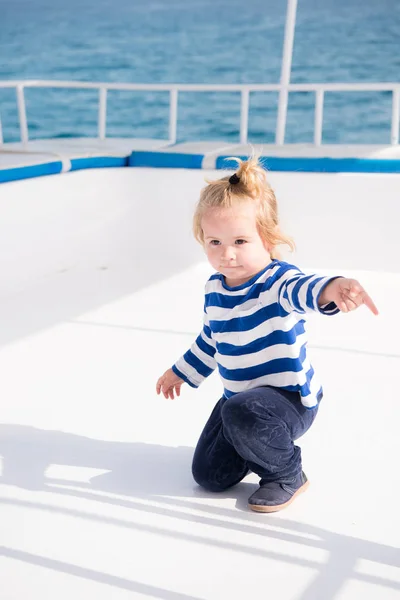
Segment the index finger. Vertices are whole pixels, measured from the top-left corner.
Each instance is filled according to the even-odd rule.
[[[379,312],[376,306],[370,296],[365,292],[364,295],[363,299],[363,303],[369,308],[374,315],[378,315],[380,313]]]

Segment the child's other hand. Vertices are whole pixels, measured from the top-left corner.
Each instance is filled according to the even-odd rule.
[[[180,389],[184,381],[174,373],[172,369],[169,369],[158,379],[156,387],[157,394],[163,393],[164,397],[168,399],[168,398],[173,399],[175,398],[174,393],[175,391],[177,396],[180,396]]]
[[[354,279],[338,278],[329,283],[323,291],[322,296],[330,302],[335,302],[338,308],[345,313],[355,310],[364,304],[370,309],[373,314],[378,315],[379,313],[377,308],[373,301],[358,281]]]

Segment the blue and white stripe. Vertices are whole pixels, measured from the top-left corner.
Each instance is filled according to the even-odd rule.
[[[204,319],[203,329],[191,347],[177,362],[173,367],[174,372],[193,387],[198,387],[206,377],[218,368],[226,397],[256,387],[269,385],[299,392],[303,404],[310,408],[317,404],[322,395],[322,389],[315,376],[307,355],[307,341],[304,316],[307,312],[318,311],[323,314],[333,315],[340,311],[333,302],[323,307],[318,305],[319,298],[324,288],[334,278],[303,274],[297,267],[275,259],[271,264],[243,285],[232,288],[227,286],[223,276],[217,272],[207,281],[205,292]]]

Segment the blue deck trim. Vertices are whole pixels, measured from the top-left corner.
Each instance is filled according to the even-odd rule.
[[[53,161],[51,162],[33,165],[29,165],[18,167],[0,169],[0,183],[26,179],[36,177],[61,173],[63,165],[61,161]]]
[[[191,169],[202,169],[204,154],[163,152],[153,151],[134,151],[128,156],[99,156],[75,158],[70,158],[70,168],[64,169],[62,161],[54,161],[31,165],[0,169],[0,183],[59,173],[66,170],[74,171],[95,168],[126,167],[172,168]],[[377,173],[388,174],[400,173],[400,159],[352,158],[304,157],[285,157],[263,156],[260,160],[267,170],[272,171],[320,173]],[[237,164],[226,156],[217,156],[215,164],[216,169],[234,170]],[[247,159],[246,155],[238,158]]]
[[[299,172],[342,173],[400,173],[400,159],[380,159],[358,158],[340,158],[318,157],[309,158],[305,157],[280,157],[264,156],[259,158],[266,169],[270,171]],[[229,160],[229,156],[218,156],[216,162],[216,169],[226,169],[235,170],[238,166],[233,160]],[[239,159],[246,160],[247,156],[238,156]]]
[[[71,171],[95,168],[120,167],[124,167],[128,166],[129,162],[129,157],[97,156],[93,157],[75,158],[71,159]]]
[[[148,151],[133,151],[129,160],[129,166],[134,167],[172,168],[201,169],[204,156],[204,154],[193,154],[160,152]]]

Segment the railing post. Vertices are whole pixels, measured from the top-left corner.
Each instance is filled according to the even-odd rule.
[[[320,146],[322,142],[322,136],[323,116],[324,94],[324,90],[319,88],[316,92],[315,105],[314,130],[314,143],[316,146]]]
[[[26,111],[24,91],[24,88],[22,84],[18,84],[16,88],[17,96],[18,112],[19,116],[20,134],[22,143],[25,144],[28,142],[28,131]]]
[[[178,92],[177,88],[172,88],[170,91],[170,102],[169,125],[169,141],[172,145],[176,143],[177,135],[177,120],[178,98]]]
[[[240,125],[240,143],[246,144],[248,140],[248,128],[249,106],[249,88],[244,88],[241,92],[241,102]]]
[[[99,92],[99,99],[98,122],[98,136],[100,140],[104,140],[106,136],[106,131],[107,97],[107,87],[100,87]]]
[[[275,142],[279,145],[284,145],[288,101],[288,86],[290,82],[294,35],[296,22],[297,0],[288,0],[287,12],[284,37],[284,45],[281,72],[279,100],[277,122]]]
[[[400,110],[400,88],[394,88],[392,92],[392,113],[391,136],[391,144],[395,145],[399,144],[399,132]]]

